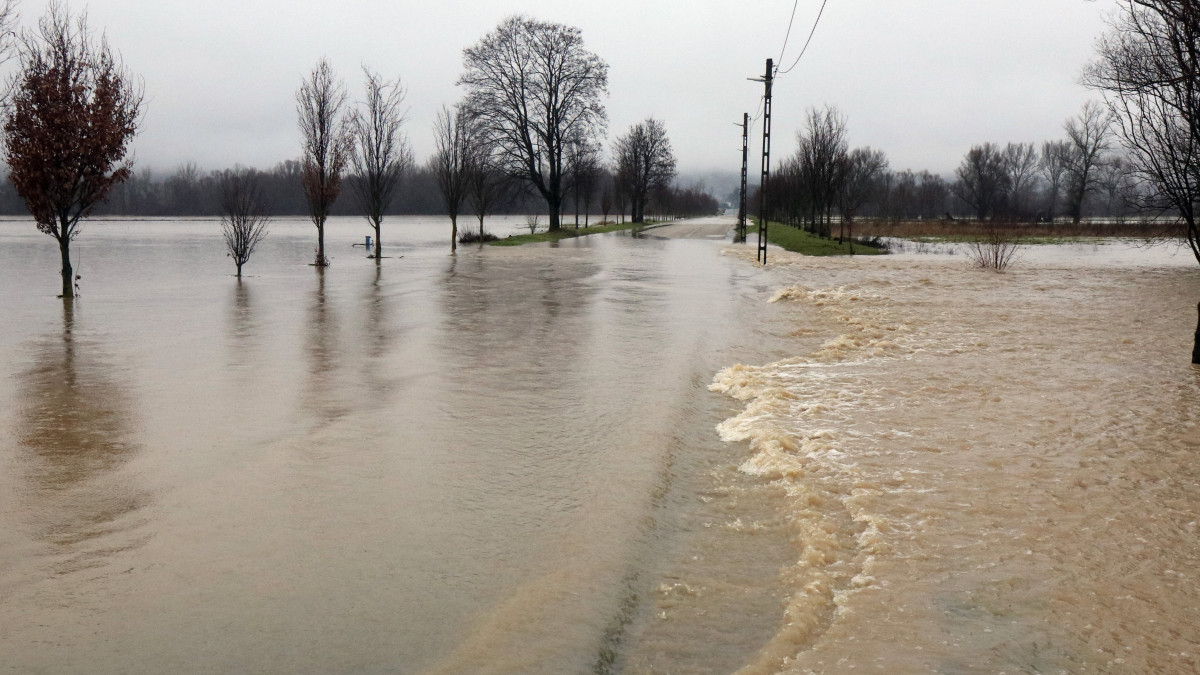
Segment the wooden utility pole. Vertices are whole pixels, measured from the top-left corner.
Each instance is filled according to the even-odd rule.
[[[741,176],[737,231],[735,243],[745,243],[747,235],[747,184],[748,162],[748,149],[749,113],[744,113],[743,123],[740,125],[743,131],[742,144],[742,153]]]
[[[757,260],[766,266],[767,262],[768,185],[770,172],[771,115],[772,95],[772,88],[774,69],[773,59],[767,58],[764,77],[754,79],[764,83],[765,89],[763,106],[763,137],[761,175],[758,244]]]

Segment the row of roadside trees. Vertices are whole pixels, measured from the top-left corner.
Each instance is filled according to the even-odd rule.
[[[804,129],[797,134],[797,151],[783,161],[773,176],[769,190],[773,217],[828,238],[859,216],[895,221],[965,218],[1028,222],[1047,222],[1066,217],[1078,224],[1085,215],[1120,219],[1139,210],[1137,205],[1150,187],[1137,179],[1132,161],[1115,146],[1113,131],[1114,117],[1102,104],[1090,102],[1064,123],[1064,137],[1040,143],[985,143],[969,148],[950,180],[926,171],[892,171],[885,153],[868,147],[850,148],[846,118],[834,107],[809,110]]]
[[[352,210],[365,216],[375,231],[375,259],[382,257],[382,222],[394,209],[406,177],[414,179],[425,201],[407,212],[430,210],[428,185],[435,185],[454,227],[464,199],[480,220],[500,207],[528,209],[532,196],[540,198],[553,230],[560,228],[567,203],[586,221],[595,201],[603,214],[628,212],[640,222],[650,205],[684,214],[715,211],[717,202],[701,190],[674,187],[675,161],[662,123],[652,118],[634,126],[614,146],[615,163],[607,166],[600,157],[606,125],[607,63],[584,48],[579,29],[518,16],[509,18],[464,53],[466,98],[452,110],[444,110],[435,128],[438,152],[419,168],[403,130],[405,91],[399,79],[387,80],[365,68],[365,98],[350,106],[345,87],[324,58],[303,81],[296,97],[303,155],[267,171],[239,168],[203,174],[193,165],[185,165],[165,182],[134,176],[128,148],[141,123],[143,91],[104,40],[95,40],[83,15],[72,16],[63,4],[52,2],[36,29],[15,33],[16,11],[12,0],[0,3],[0,35],[18,37],[0,41],[5,56],[15,52],[20,62],[4,103],[4,149],[12,192],[0,192],[0,211],[20,204],[34,216],[39,229],[57,239],[62,257],[63,297],[74,296],[70,249],[82,221],[114,196],[107,209],[120,213],[222,214],[226,241],[240,277],[242,267],[266,232],[267,213],[306,211],[318,230],[313,264],[325,267],[324,227],[347,184],[356,197]]]

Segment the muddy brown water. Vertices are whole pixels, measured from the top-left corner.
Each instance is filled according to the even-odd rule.
[[[606,235],[547,246],[445,252],[440,220],[398,219],[389,258],[377,266],[352,245],[366,233],[359,221],[335,220],[329,234],[334,266],[322,274],[310,267],[312,226],[281,220],[237,284],[211,221],[99,222],[80,235],[81,297],[70,306],[56,300],[56,250],[27,223],[0,223],[0,314],[0,671],[45,672],[727,673],[732,672],[1193,672],[1200,668],[1197,522],[1200,377],[1188,363],[1200,275],[1187,255],[1122,246],[1038,248],[1004,276],[971,269],[956,254],[817,260],[774,253],[770,269],[756,268],[751,251],[711,242]],[[497,219],[494,229],[518,231],[523,219]]]

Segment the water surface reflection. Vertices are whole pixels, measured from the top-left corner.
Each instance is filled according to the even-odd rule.
[[[133,514],[150,502],[149,495],[120,470],[141,449],[134,431],[129,394],[120,381],[120,374],[109,364],[99,339],[77,337],[75,303],[64,299],[62,329],[44,337],[33,347],[31,367],[19,377],[16,437],[21,454],[17,465],[21,476],[22,506],[32,537],[45,545],[55,573],[64,573],[104,564],[110,555],[138,545],[138,537],[130,536],[137,523]]]

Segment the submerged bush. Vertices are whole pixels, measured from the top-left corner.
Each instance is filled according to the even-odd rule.
[[[471,231],[463,232],[459,237],[458,242],[463,244],[476,243],[483,243],[496,241],[500,238],[488,232]]]
[[[870,237],[864,236],[853,239],[855,244],[879,250],[885,252],[889,252],[890,248],[887,242],[879,236]]]
[[[967,246],[967,254],[971,261],[980,267],[997,271],[1004,271],[1013,260],[1020,248],[1014,228],[1008,223],[993,221],[985,221],[982,236],[969,242]]]

